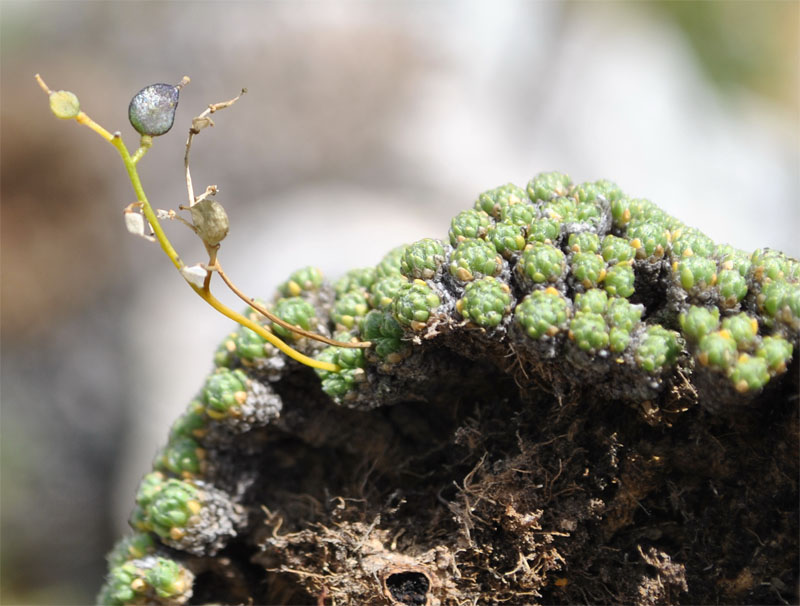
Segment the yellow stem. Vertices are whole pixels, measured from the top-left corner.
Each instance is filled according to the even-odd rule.
[[[288,356],[305,365],[337,373],[341,368],[334,364],[313,359],[295,350],[260,325],[226,306],[214,297],[210,292],[187,281],[194,291],[210,305],[225,316],[254,331]],[[185,266],[171,244],[163,230],[145,194],[134,162],[120,136],[114,135],[110,141],[117,149],[121,156],[138,199],[142,205],[142,210],[162,248],[178,270]]]
[[[328,344],[333,346],[347,348],[367,348],[371,347],[372,343],[368,341],[344,342],[328,338],[324,336],[301,328],[283,320],[258,303],[253,299],[246,296],[230,279],[224,271],[215,256],[214,260],[209,262],[209,268],[214,269],[230,290],[254,310],[268,318],[271,321],[299,335]]]
[[[145,194],[134,162],[119,134],[116,134],[111,137],[110,142],[118,151],[122,159],[138,200],[142,206],[142,212],[150,225],[156,238],[164,251],[177,269],[181,269],[184,265],[179,256],[165,234],[162,227]]]
[[[88,115],[81,111],[75,118],[78,123],[86,126],[100,135],[107,141],[113,143],[114,135],[92,120]]]
[[[142,135],[140,142],[140,146],[137,150],[132,157],[133,164],[138,164],[139,160],[147,153],[152,145],[153,141],[151,136],[147,135]]]
[[[202,288],[190,283],[190,285],[196,293],[219,312],[240,324],[252,330],[265,339],[289,357],[303,364],[311,367],[333,372],[337,372],[342,369],[335,364],[311,358],[293,349],[272,333],[266,330],[264,327],[241,314],[232,310],[219,301],[209,292],[202,289]]]
[[[337,373],[340,369],[338,365],[310,358],[292,348],[262,326],[226,306],[212,295],[209,290],[197,286],[187,281],[194,291],[210,305],[225,316],[254,331],[288,356],[305,365]],[[176,268],[181,269],[184,265],[177,253],[170,243],[145,195],[136,167],[120,136],[113,136],[111,142],[119,151],[138,199],[142,204],[142,210],[163,250],[172,261]]]
[[[75,118],[78,123],[88,127],[114,146],[120,155],[144,215],[161,247],[177,269],[182,269],[184,264],[164,232],[162,227],[146,196],[138,174],[136,164],[152,146],[152,138],[143,135],[139,148],[132,157],[119,133],[111,133],[91,119],[88,115],[81,111]],[[336,364],[314,359],[296,351],[264,327],[241,314],[229,308],[213,296],[208,289],[196,286],[187,280],[191,288],[212,307],[235,322],[252,330],[291,358],[307,366],[332,372],[337,372],[342,369]],[[51,92],[37,73],[36,80],[45,92]],[[184,78],[181,85],[187,83],[189,78]]]

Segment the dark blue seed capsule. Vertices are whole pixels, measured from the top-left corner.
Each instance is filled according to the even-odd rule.
[[[179,98],[180,86],[159,83],[145,87],[134,96],[129,105],[129,119],[133,127],[142,135],[157,136],[162,135],[169,131],[172,127]]]

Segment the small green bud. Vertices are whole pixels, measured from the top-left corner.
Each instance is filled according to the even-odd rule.
[[[172,127],[179,99],[180,86],[159,83],[142,88],[132,99],[129,106],[129,119],[132,126],[142,135],[159,136],[169,131]]]
[[[666,329],[658,324],[647,327],[636,348],[635,359],[640,368],[649,373],[656,372],[667,366],[674,364],[681,349],[677,333]]]
[[[146,581],[153,589],[158,597],[165,598],[170,598],[182,595],[191,587],[192,578],[186,569],[174,561],[159,556],[152,568],[146,571],[145,576]]]
[[[768,281],[763,287],[757,298],[758,305],[760,311],[773,318],[782,315],[792,292],[792,286],[786,282],[780,281]]]
[[[704,307],[694,306],[690,306],[688,310],[679,315],[679,324],[684,335],[691,341],[697,343],[705,336],[717,330],[719,326],[719,309],[715,307],[709,309]]]
[[[693,256],[709,257],[713,255],[717,247],[710,238],[698,230],[693,228],[680,228],[673,233],[671,238],[672,254],[675,259]]]
[[[719,369],[726,369],[732,365],[736,359],[737,353],[737,344],[728,331],[724,330],[720,330],[707,334],[700,340],[697,353],[697,358],[703,366],[710,366]]]
[[[550,200],[542,206],[541,211],[543,216],[563,223],[570,223],[578,221],[578,204],[573,198],[563,197],[558,197]]]
[[[750,254],[726,244],[721,244],[716,247],[714,255],[717,260],[721,270],[735,270],[743,277],[747,276],[749,270],[751,265]]]
[[[669,246],[669,230],[661,224],[654,223],[641,222],[629,225],[627,235],[631,244],[634,248],[636,252],[636,257],[640,259],[659,259],[663,257]]]
[[[340,402],[361,382],[365,379],[364,367],[365,363],[364,353],[362,349],[358,349],[334,347],[328,347],[317,355],[316,359],[333,363],[341,366],[341,371],[333,372],[320,369],[314,369],[320,378],[323,391],[335,401]],[[347,337],[346,333],[342,337]]]
[[[603,212],[602,206],[599,203],[599,201],[587,201],[578,203],[576,209],[576,221],[583,223],[588,223],[589,225],[596,226],[599,222],[602,216]]]
[[[320,270],[314,267],[308,266],[297,270],[290,275],[289,279],[278,287],[280,294],[285,297],[294,296],[298,296],[305,292],[312,292],[318,290],[323,282],[323,276]]]
[[[220,243],[227,236],[229,229],[229,219],[222,205],[215,200],[205,198],[190,207],[193,224],[201,240],[207,245],[213,247]]]
[[[523,282],[530,284],[542,284],[548,282],[555,282],[562,278],[566,269],[566,259],[564,253],[554,246],[538,242],[534,242],[526,246],[516,266],[515,270]]]
[[[733,307],[745,298],[748,291],[747,283],[745,277],[735,269],[722,269],[718,275],[718,287],[720,298],[720,303],[723,307],[728,308]]]
[[[790,272],[792,265],[786,255],[778,251],[770,249],[758,249],[751,254],[751,261],[750,274],[754,280],[759,283],[764,283],[769,281],[782,280],[786,280],[786,274]]]
[[[572,187],[572,182],[569,176],[563,173],[555,172],[544,172],[536,175],[527,185],[527,193],[530,200],[535,202],[538,200],[547,201],[553,198],[568,195]]]
[[[354,291],[360,291],[365,292],[370,289],[376,279],[376,269],[373,267],[367,267],[350,270],[335,283],[334,289],[338,298],[347,292]]]
[[[586,289],[594,288],[605,279],[606,273],[605,262],[601,256],[595,253],[585,252],[579,252],[572,255],[570,263],[570,268],[571,274],[576,283]]]
[[[451,244],[455,247],[463,240],[481,238],[485,236],[491,222],[489,215],[484,210],[468,209],[456,215],[451,221],[449,236]]]
[[[161,472],[152,472],[145,475],[141,481],[138,488],[136,498],[136,503],[142,507],[146,507],[150,504],[157,493],[163,488],[166,478]]]
[[[185,478],[190,478],[201,473],[204,466],[205,450],[201,448],[196,440],[188,436],[182,436],[171,439],[157,460],[157,468],[162,469]]]
[[[190,598],[194,575],[186,568],[175,561],[161,557],[146,557],[126,562],[120,565],[111,567],[106,581],[97,599],[98,604],[104,606],[131,606],[141,604],[162,604],[160,598],[169,600],[163,604],[184,604]]]
[[[443,263],[445,258],[442,243],[438,240],[429,238],[425,238],[414,243],[405,248],[403,255],[400,262],[400,270],[403,275],[411,279],[429,279],[434,277],[438,269]]]
[[[618,229],[625,227],[631,221],[631,212],[630,208],[631,200],[623,196],[611,201],[610,205],[613,225]]]
[[[767,366],[767,361],[761,357],[752,357],[747,354],[742,354],[735,363],[730,372],[730,378],[738,392],[742,393],[758,390],[768,383],[770,378]]]
[[[622,262],[614,265],[607,270],[603,284],[606,291],[609,295],[628,298],[635,292],[634,284],[635,282],[635,272],[630,262]]]
[[[404,284],[409,282],[404,276],[397,274],[383,277],[376,280],[370,289],[369,302],[373,308],[383,310],[389,308],[397,294]]]
[[[360,348],[339,348],[340,352],[337,352],[337,363],[344,369],[349,369],[364,368],[364,350]],[[346,339],[348,337],[348,333],[339,333],[338,336],[340,340]]]
[[[602,315],[596,313],[585,311],[577,311],[570,324],[569,337],[581,350],[592,353],[608,346],[609,342],[609,335],[608,328]]]
[[[483,276],[497,276],[502,269],[503,260],[492,243],[483,240],[467,239],[458,244],[450,257],[449,270],[452,275],[462,282],[467,282]]]
[[[673,263],[673,273],[679,283],[685,290],[691,294],[696,294],[702,292],[715,285],[717,280],[716,267],[716,263],[713,259],[699,256],[687,256]]]
[[[579,202],[594,202],[601,199],[610,202],[621,199],[625,196],[622,190],[614,183],[605,179],[601,179],[594,182],[589,182],[583,183],[575,189],[574,195]]]
[[[571,312],[568,302],[555,288],[551,287],[543,290],[536,290],[522,300],[517,306],[514,313],[514,319],[523,329],[528,336],[536,340],[546,337],[553,337],[561,331],[566,329]]]
[[[659,224],[666,228],[666,225],[668,216],[655,204],[649,200],[641,198],[628,200],[628,208],[630,215],[630,225],[645,223]]]
[[[316,311],[312,304],[305,300],[299,297],[285,297],[277,300],[273,312],[276,316],[294,326],[307,330],[311,330],[316,316]],[[295,333],[277,323],[273,323],[272,328],[273,332],[283,338],[290,341],[294,341],[299,337]]]
[[[555,244],[560,239],[562,226],[561,222],[555,219],[546,217],[544,218],[536,219],[532,221],[528,229],[527,241],[530,243],[535,242],[540,242],[550,244]]]
[[[106,581],[98,597],[98,604],[105,606],[126,606],[134,603],[141,598],[140,592],[133,589],[140,586],[134,582],[139,578],[139,573],[135,565],[129,561],[119,566],[111,567],[108,574]],[[144,590],[146,587],[142,582],[140,590]],[[139,594],[140,598],[137,598],[137,594]]]
[[[609,300],[606,307],[605,316],[607,322],[609,326],[616,327],[623,329],[629,333],[641,319],[644,308],[642,305],[636,305],[624,298],[618,298],[614,297]]]
[[[499,220],[504,223],[524,227],[528,226],[537,215],[536,207],[532,204],[526,202],[518,204],[512,204],[501,208]]]
[[[400,265],[406,246],[407,245],[401,245],[388,252],[376,267],[376,272],[377,278],[385,277],[391,275],[401,275]]]
[[[785,371],[792,357],[793,351],[793,344],[781,337],[777,336],[768,336],[763,338],[762,342],[756,352],[757,356],[764,359],[770,372],[774,374],[779,374]]]
[[[757,319],[743,312],[742,313],[723,319],[722,324],[722,328],[730,333],[731,337],[736,341],[739,350],[750,350],[755,347],[757,341],[758,329],[758,323]]]
[[[581,232],[579,233],[570,233],[568,240],[568,246],[571,251],[575,253],[596,253],[600,248],[600,240],[598,235],[592,232]]]
[[[128,561],[141,558],[155,551],[156,546],[154,540],[150,534],[143,532],[137,532],[122,539],[117,542],[111,551],[107,554],[106,559],[110,568],[121,566]]]
[[[250,361],[260,358],[266,357],[265,347],[268,342],[260,335],[251,329],[241,325],[234,334],[233,340],[235,353],[243,360]]]
[[[52,91],[49,96],[50,109],[55,116],[60,119],[75,119],[80,113],[80,104],[76,95],[70,91]]]
[[[622,263],[634,260],[636,249],[633,248],[628,240],[609,234],[603,240],[601,253],[605,261],[611,264]]]
[[[488,229],[487,240],[491,242],[499,253],[508,259],[515,253],[523,250],[526,244],[526,240],[523,234],[524,230],[522,226],[509,223],[499,222]]]
[[[499,281],[495,278],[487,276],[466,285],[464,297],[457,302],[456,309],[461,316],[484,328],[493,328],[500,324],[503,318],[510,310],[510,288],[504,283]]]
[[[353,328],[358,322],[369,310],[369,306],[365,295],[360,292],[352,291],[345,294],[337,300],[330,314],[331,319],[338,325],[342,326],[349,330]]]
[[[205,434],[207,423],[203,405],[199,400],[192,400],[184,413],[175,420],[170,430],[170,440],[176,439],[183,437],[200,438]]]
[[[190,519],[200,511],[199,492],[193,485],[185,481],[174,479],[168,479],[154,496],[150,504],[145,507],[145,514],[149,529],[164,538],[174,538],[190,523]]]
[[[599,289],[590,289],[583,293],[577,293],[574,300],[576,311],[592,312],[598,314],[603,314],[606,310],[608,302],[608,295],[606,291]]]
[[[361,322],[360,329],[362,338],[374,343],[377,355],[382,358],[388,358],[392,362],[392,355],[400,352],[407,346],[402,340],[404,332],[400,325],[391,314],[385,311],[371,310]]]
[[[422,330],[426,325],[435,309],[441,305],[441,299],[435,291],[423,281],[415,280],[402,286],[392,304],[392,312],[394,317],[400,325],[416,330]]]
[[[509,206],[523,203],[526,199],[526,195],[525,191],[515,185],[510,183],[505,185],[489,190],[480,194],[474,206],[476,210],[481,210],[498,219],[501,215],[502,209]]]
[[[202,397],[205,404],[207,414],[214,419],[218,420],[228,415],[236,416],[239,406],[245,402],[247,395],[247,387],[248,381],[247,376],[242,370],[238,369],[232,371],[226,368],[219,368],[207,378],[206,383],[202,391]]]
[[[631,335],[630,331],[618,326],[610,327],[609,334],[609,349],[615,353],[621,353],[627,348],[631,340]]]

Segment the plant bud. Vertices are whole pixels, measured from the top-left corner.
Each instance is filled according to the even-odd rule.
[[[77,117],[80,112],[80,105],[77,96],[70,91],[52,91],[49,96],[50,107],[53,114],[60,119],[73,119]]]
[[[205,244],[212,247],[220,243],[227,235],[229,228],[229,222],[228,217],[223,207],[219,202],[209,199],[204,199],[190,207],[193,224],[196,229],[198,234]]]
[[[134,96],[129,105],[129,119],[133,127],[142,135],[157,136],[162,135],[169,131],[173,125],[175,114],[179,99],[180,86],[159,83],[145,87]]]

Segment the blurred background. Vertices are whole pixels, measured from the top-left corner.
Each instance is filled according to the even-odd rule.
[[[174,419],[196,393],[211,365],[212,352],[232,324],[204,305],[184,284],[157,246],[126,235],[120,210],[135,199],[116,151],[89,130],[54,118],[32,75],[39,71],[52,88],[74,91],[87,114],[137,147],[126,113],[130,97],[147,84],[193,78],[182,93],[175,129],[159,139],[139,167],[153,206],[174,209],[184,201],[183,153],[188,125],[208,104],[232,98],[244,86],[250,92],[194,141],[192,171],[196,191],[216,183],[232,224],[220,255],[228,273],[251,295],[266,296],[295,268],[313,263],[334,279],[348,268],[375,264],[391,246],[429,236],[446,236],[449,218],[484,190],[511,181],[523,186],[536,172],[560,169],[579,181],[609,178],[634,196],[647,197],[714,238],[748,250],[768,245],[800,257],[800,186],[798,76],[800,4],[793,2],[568,3],[564,2],[270,2],[4,2],[0,3],[0,57],[2,305],[0,599],[4,604],[84,604],[92,601],[104,575],[104,554],[124,531],[136,488]],[[166,227],[188,263],[205,260],[189,231],[177,223]]]

